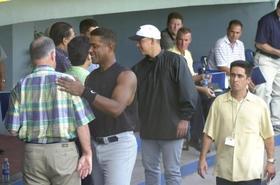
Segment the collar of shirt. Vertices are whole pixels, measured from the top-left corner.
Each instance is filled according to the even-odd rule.
[[[176,39],[176,37],[175,39],[169,31],[167,27],[163,32],[166,32],[168,34],[172,41],[175,41]]]
[[[232,97],[231,95],[231,91],[230,91],[228,92],[227,93],[225,97],[224,98],[225,103],[226,102],[230,102],[234,100],[233,99],[236,99]],[[247,101],[252,101],[254,99],[254,95],[250,92],[248,90],[246,97],[243,99]],[[235,102],[236,101],[238,100],[235,100]]]
[[[148,61],[152,62],[157,61],[158,57],[161,57],[159,56],[163,55],[164,50],[161,50],[160,52],[156,57],[152,58],[151,57],[147,55],[146,58]]]
[[[57,52],[62,54],[66,56],[67,57],[68,57],[68,53],[63,50],[60,48],[56,47],[56,50]]]
[[[41,65],[36,67],[35,67],[33,71],[33,72],[44,71],[55,71],[55,69],[50,66],[46,65]]]
[[[89,71],[88,70],[83,68],[84,67],[76,66],[71,66],[70,71],[72,70],[76,71],[80,73],[89,73]]]
[[[167,50],[173,52],[179,55],[182,55],[180,51],[176,45]]]
[[[235,47],[235,45],[239,45],[240,41],[239,40],[235,40],[237,41],[233,43],[230,42],[227,35],[224,37],[224,41],[229,45],[233,47]]]

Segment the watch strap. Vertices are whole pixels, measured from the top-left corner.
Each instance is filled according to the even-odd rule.
[[[276,160],[273,158],[269,158],[268,157],[267,162],[270,163],[274,164]]]
[[[86,86],[81,96],[81,97],[85,98],[89,103],[95,102],[94,101],[96,97],[97,93],[91,89],[87,87]]]

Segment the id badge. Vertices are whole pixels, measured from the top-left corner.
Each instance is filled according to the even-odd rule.
[[[230,137],[226,137],[225,140],[225,145],[233,147],[235,146],[235,142],[234,138],[233,138],[229,136]]]

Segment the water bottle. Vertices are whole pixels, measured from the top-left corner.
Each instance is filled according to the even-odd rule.
[[[206,72],[206,68],[204,64],[202,67],[201,73],[202,75],[202,79],[200,83],[201,83],[201,86],[206,87],[208,86],[208,82],[206,78],[205,79]]]
[[[9,163],[8,158],[4,158],[4,160],[2,164],[2,182],[4,183],[8,183],[10,180],[10,167]]]
[[[205,68],[203,68],[202,71],[202,76],[203,74],[201,84],[203,87],[209,87],[209,85],[211,82],[211,74],[207,72]]]
[[[201,84],[203,87],[208,87],[209,83],[207,78],[203,77],[203,81],[202,79]]]

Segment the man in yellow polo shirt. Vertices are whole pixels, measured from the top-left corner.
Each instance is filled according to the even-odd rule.
[[[207,86],[198,85],[203,79],[203,74],[196,74],[193,69],[193,59],[190,51],[189,50],[189,46],[192,41],[192,36],[191,29],[186,27],[181,27],[177,33],[175,46],[174,46],[168,50],[172,52],[184,56],[186,64],[191,73],[193,81],[195,82],[197,91],[199,92],[199,94],[196,111],[191,120],[190,121],[190,138],[188,141],[188,135],[186,140],[183,145],[183,150],[188,150],[188,146],[192,146],[199,151],[201,150],[201,144],[202,132],[204,127],[206,115],[213,100],[214,99],[210,99],[216,96],[213,90]]]
[[[216,164],[214,172],[216,176],[216,185],[261,185],[261,178],[266,177],[269,181],[275,176],[274,155],[274,133],[271,123],[269,111],[265,103],[262,99],[251,93],[247,89],[250,79],[250,75],[251,69],[248,63],[244,61],[234,61],[230,67],[230,81],[231,89],[228,93],[218,96],[213,103],[209,112],[204,129],[203,144],[200,156],[198,170],[199,175],[204,178],[207,168],[206,156],[212,142],[215,142],[216,150]],[[264,168],[264,150],[266,150],[267,160]]]

